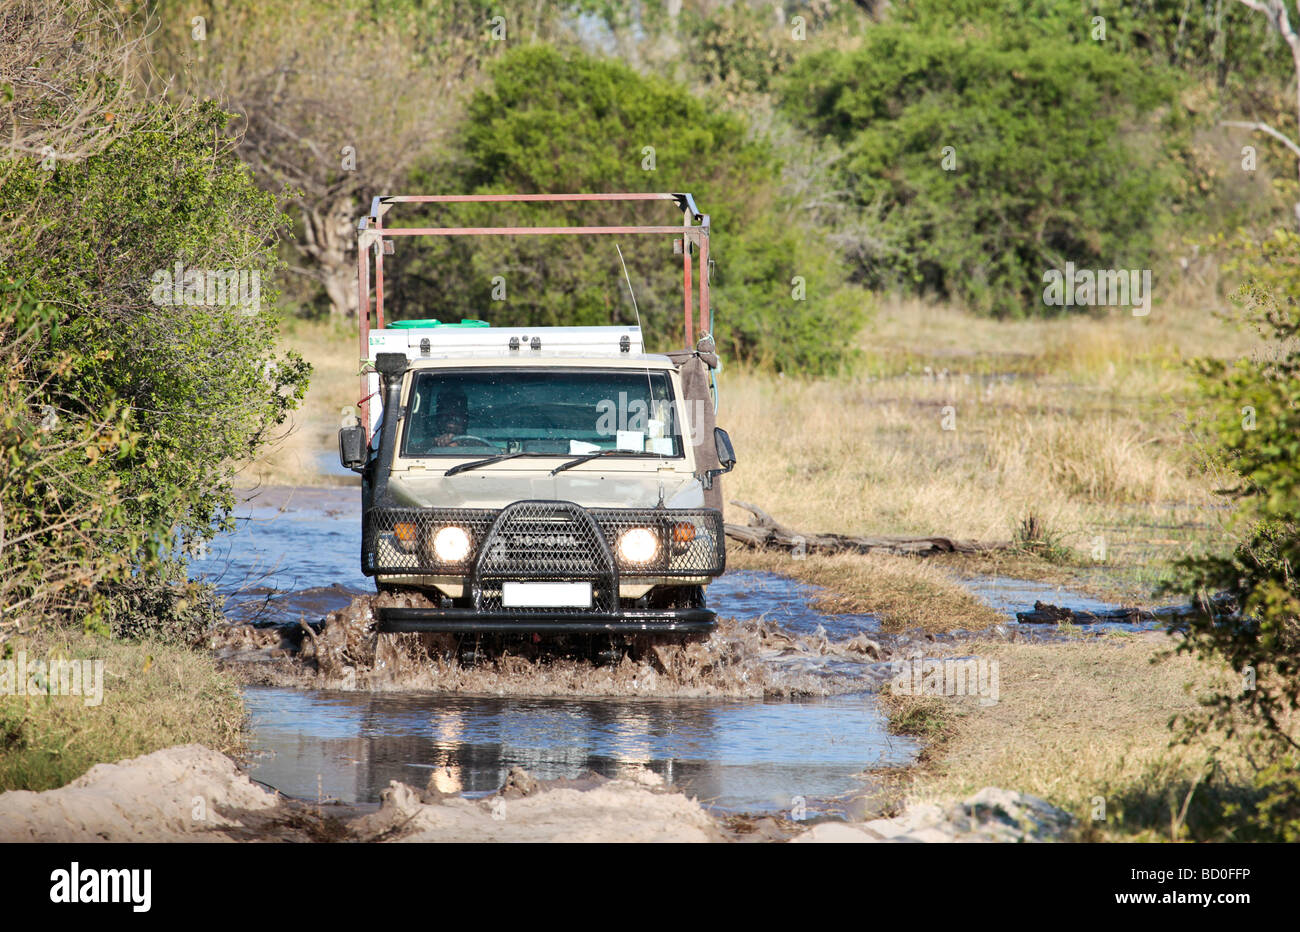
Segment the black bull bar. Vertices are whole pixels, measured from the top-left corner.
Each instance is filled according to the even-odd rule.
[[[455,606],[422,608],[397,607],[377,609],[378,630],[447,633],[615,633],[628,632],[707,633],[716,625],[716,614],[701,604],[660,608],[620,602],[618,585],[623,578],[664,580],[718,576],[725,570],[725,540],[721,513],[714,509],[588,509],[571,502],[519,501],[503,509],[372,508],[365,517],[361,567],[368,576],[449,576],[463,579],[467,598]],[[518,607],[505,604],[507,582],[589,582],[592,595],[589,606]],[[622,553],[619,543],[625,533],[647,531],[654,542],[653,555],[633,563]],[[468,553],[440,553],[433,543],[439,532],[446,528],[460,528],[468,539]]]

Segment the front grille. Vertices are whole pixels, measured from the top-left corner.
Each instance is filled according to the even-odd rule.
[[[562,502],[522,502],[509,506],[500,513],[487,537],[477,567],[480,580],[500,575],[505,578],[542,579],[584,577],[610,572],[612,560],[608,545],[601,530],[589,514],[579,506]]]
[[[592,605],[585,611],[612,613],[618,608],[618,575],[610,548],[601,529],[586,510],[573,503],[524,501],[513,504],[499,513],[485,539],[474,566],[476,607],[486,611],[503,611],[501,583],[510,580],[558,580],[591,582],[593,591]],[[508,610],[527,614],[554,611],[550,609],[527,609],[512,607]]]
[[[721,513],[711,509],[587,509],[570,502],[534,501],[516,503],[502,510],[471,509],[374,508],[367,514],[363,535],[363,571],[369,574],[399,574],[477,576],[486,593],[490,580],[607,579],[612,570],[623,576],[686,577],[719,575],[725,567],[725,543]],[[446,525],[464,528],[471,539],[472,553],[462,564],[440,561],[432,547],[433,534]],[[632,564],[618,558],[618,542],[623,532],[640,527],[653,533],[658,547],[649,562]],[[405,524],[406,541],[396,534],[397,526]]]

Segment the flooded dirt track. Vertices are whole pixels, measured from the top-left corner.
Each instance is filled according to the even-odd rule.
[[[719,683],[753,695],[748,699],[661,697],[651,680],[672,681],[673,671],[623,663],[583,671],[557,661],[524,673],[529,682],[471,665],[444,668],[441,685],[458,676],[466,692],[568,691],[569,695],[446,695],[444,689],[330,689],[248,686],[244,692],[251,719],[251,776],[294,797],[374,804],[391,780],[473,796],[496,792],[515,765],[542,779],[574,779],[593,772],[612,779],[641,766],[658,773],[667,785],[721,811],[787,811],[798,796],[812,813],[843,811],[848,797],[863,791],[863,770],[907,765],[917,750],[911,740],[889,736],[870,691],[882,675],[880,658],[826,647],[879,628],[872,616],[822,615],[809,608],[817,589],[770,573],[733,572],[710,588],[710,603],[722,616],[745,621],[724,623],[726,649],[708,654],[733,665],[729,672],[702,678],[696,692]],[[359,571],[359,496],[356,489],[264,489],[237,510],[238,531],[217,541],[193,570],[212,578],[227,595],[234,620],[265,625],[314,623],[374,589]],[[805,695],[800,700],[761,698],[775,691]],[[621,695],[582,696],[603,690]]]
[[[234,621],[289,630],[328,619],[319,637],[305,634],[297,654],[270,628],[225,651],[250,671],[245,692],[251,722],[249,775],[293,797],[375,804],[391,781],[469,797],[494,793],[516,766],[543,780],[573,780],[592,773],[614,780],[646,767],[663,778],[664,784],[722,812],[772,812],[791,809],[797,798],[812,815],[857,812],[870,791],[864,772],[908,765],[918,749],[912,741],[888,735],[872,691],[890,676],[890,660],[943,648],[925,633],[883,634],[873,615],[824,615],[811,609],[819,589],[769,572],[732,571],[709,588],[709,602],[723,621],[709,642],[680,651],[598,663],[583,659],[510,657],[484,662],[442,655],[430,659],[417,635],[367,635],[372,584],[359,572],[359,491],[344,489],[264,489],[237,511],[239,529],[217,542],[192,570],[213,580],[227,596]],[[1009,618],[982,636],[1038,639],[1051,634],[1015,623],[1015,611],[1030,607],[1046,588],[1007,579],[971,580],[972,589]],[[1053,593],[1065,603],[1072,593]]]
[[[720,810],[753,812],[789,809],[795,797],[805,797],[810,812],[834,811],[863,784],[854,777],[865,769],[905,765],[916,751],[912,741],[885,735],[882,718],[867,695],[775,702],[642,699],[541,699],[350,693],[253,688],[246,691],[255,745],[264,752],[250,767],[250,775],[290,795],[314,799],[317,794],[346,803],[377,802],[390,781],[472,796],[496,792],[515,765],[542,780],[577,779],[590,772],[616,780],[643,766],[659,774],[667,786]]]
[[[360,488],[291,488],[273,487],[249,493],[235,511],[236,531],[213,540],[202,557],[191,562],[191,576],[201,575],[214,582],[227,598],[227,614],[235,621],[265,624],[296,623],[299,619],[314,621],[347,605],[355,595],[374,592],[373,583],[360,572]]]

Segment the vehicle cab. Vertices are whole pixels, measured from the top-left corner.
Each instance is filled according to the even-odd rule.
[[[372,383],[381,403],[371,405],[371,443],[361,451],[361,427],[341,432],[341,459],[363,475],[363,571],[383,590],[419,590],[430,607],[381,609],[380,631],[707,632],[716,622],[704,599],[704,587],[725,570],[725,539],[715,483],[735,462],[726,433],[712,427],[712,398],[687,396],[682,367],[700,367],[699,354],[646,355],[639,327],[493,328],[467,321],[462,325],[405,326],[371,331]]]

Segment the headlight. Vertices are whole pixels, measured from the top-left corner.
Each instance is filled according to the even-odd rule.
[[[436,556],[440,562],[449,563],[459,563],[463,561],[470,555],[471,543],[468,533],[462,528],[451,525],[438,530],[433,537],[433,548]]]
[[[634,564],[643,564],[651,562],[656,556],[659,544],[655,534],[650,530],[643,528],[633,528],[623,533],[620,537],[618,543],[619,556],[625,563]]]

